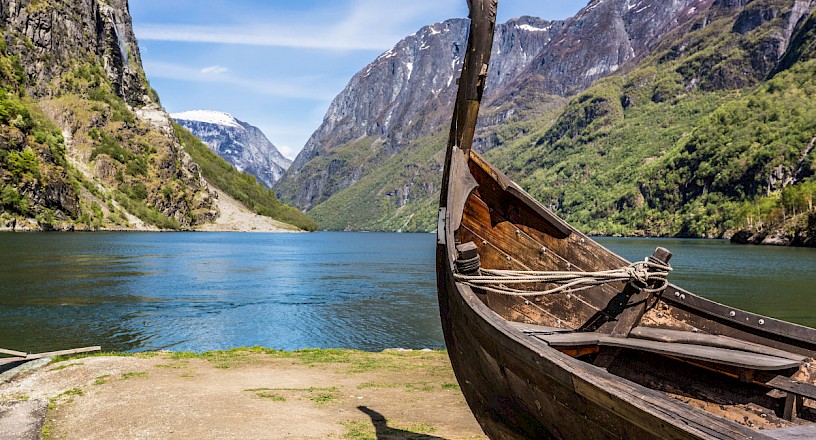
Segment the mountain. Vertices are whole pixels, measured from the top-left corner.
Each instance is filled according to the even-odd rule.
[[[293,162],[284,157],[275,146],[258,128],[235,118],[227,113],[211,111],[198,110],[171,114],[173,119],[200,139],[211,149],[234,166],[240,171],[253,175],[267,187],[271,187]]]
[[[698,237],[728,237],[745,228],[784,229],[792,242],[804,243],[816,228],[809,199],[816,195],[813,184],[816,105],[813,101],[816,67],[812,53],[812,25],[815,1],[756,0],[749,2],[717,1],[695,13],[692,20],[666,34],[645,58],[622,73],[600,80],[571,100],[552,124],[531,126],[526,139],[512,139],[487,155],[544,203],[587,232],[602,234]]]
[[[526,17],[497,26],[487,91],[475,147],[558,213],[591,233],[636,235],[729,236],[743,219],[736,208],[760,195],[773,197],[784,188],[782,182],[800,183],[809,178],[813,153],[806,148],[811,138],[810,104],[800,96],[808,96],[808,57],[813,53],[812,0],[594,0],[569,20],[550,22]],[[442,158],[455,84],[449,72],[458,70],[465,36],[465,20],[452,20],[422,29],[382,55],[355,76],[331,106],[321,126],[275,188],[281,198],[307,210],[329,229],[433,230]],[[711,164],[712,153],[692,149],[689,139],[716,148],[716,142],[703,142],[715,122],[710,115],[728,114],[732,106],[756,106],[761,101],[767,111],[748,110],[741,116],[760,115],[786,122],[768,131],[759,120],[748,124],[755,130],[771,132],[761,142],[790,148],[756,148],[738,123],[748,121],[720,116],[725,121],[738,121],[721,140],[740,138],[739,147]],[[742,173],[728,169],[729,176],[717,174],[732,164],[746,164],[746,154],[758,161]],[[788,99],[789,108],[780,108],[775,99]],[[424,59],[425,52],[438,54]]]
[[[354,76],[346,88],[332,102],[323,122],[310,139],[289,170],[274,187],[280,198],[303,209],[312,210],[337,193],[358,183],[370,170],[376,173],[381,168],[378,164],[414,149],[415,141],[447,129],[466,40],[468,20],[452,19],[422,29],[401,41]],[[570,20],[553,22],[531,17],[522,17],[497,26],[487,90],[477,146],[482,151],[495,147],[497,126],[522,119],[535,119],[564,106],[564,98],[590,85],[594,80],[614,72],[627,62],[645,56],[662,31],[688,19],[688,11],[706,0],[673,1],[668,9],[664,3],[645,3],[636,8],[629,1],[595,1]],[[429,163],[418,165],[418,173],[407,172],[408,176],[399,187],[378,188],[378,196],[394,198],[398,209],[413,200],[424,199],[435,193],[439,164]],[[331,222],[326,226],[342,229],[359,227]]]
[[[202,176],[202,169],[229,194],[261,194],[250,208],[256,211],[282,213],[303,228],[314,228],[310,219],[280,203],[273,194],[239,173],[231,174],[232,166],[201,153],[162,109],[159,98],[146,79],[126,0],[0,0],[0,179],[0,229],[25,230],[81,230],[149,228],[190,229],[214,220],[219,216],[216,195]],[[198,160],[193,159],[185,146],[194,150]]]

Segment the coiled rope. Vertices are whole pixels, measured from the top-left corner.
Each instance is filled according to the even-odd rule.
[[[649,293],[657,293],[663,291],[668,285],[667,275],[672,270],[670,266],[661,264],[651,261],[642,261],[633,263],[625,267],[610,270],[594,272],[529,271],[519,271],[484,269],[480,269],[480,275],[472,275],[454,274],[455,280],[468,286],[503,295],[525,297],[581,291],[596,286],[610,283],[631,281],[642,290]],[[535,291],[515,289],[508,285],[525,283],[548,283],[558,285],[552,289]]]

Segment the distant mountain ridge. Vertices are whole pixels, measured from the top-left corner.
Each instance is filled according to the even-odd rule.
[[[277,148],[263,133],[260,129],[248,123],[239,120],[228,113],[208,110],[185,111],[169,115],[179,124],[190,131],[210,148],[220,156],[235,166],[238,170],[255,176],[261,183],[270,188],[281,176],[286,169],[291,165],[292,161],[284,157]]]

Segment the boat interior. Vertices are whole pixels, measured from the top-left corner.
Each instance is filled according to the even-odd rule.
[[[703,299],[670,284],[661,285],[615,280],[594,285],[559,290],[554,283],[532,279],[504,290],[481,285],[468,285],[480,300],[524,338],[534,338],[565,354],[697,408],[751,428],[778,432],[781,439],[785,430],[806,428],[808,435],[816,435],[816,370],[812,358],[816,346],[811,329],[738,310]],[[481,275],[485,269],[526,272],[542,271],[585,272],[617,269],[629,263],[565,224],[475,154],[468,151],[466,169],[475,181],[467,186],[456,240],[458,252],[457,265],[478,260],[478,268],[459,266]],[[661,256],[667,264],[671,254]]]

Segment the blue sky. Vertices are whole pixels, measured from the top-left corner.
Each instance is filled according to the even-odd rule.
[[[147,76],[169,112],[204,109],[229,112],[239,119],[259,127],[284,155],[293,159],[321,122],[331,100],[342,90],[353,75],[400,40],[424,26],[450,18],[467,16],[466,0],[299,0],[295,1],[265,0],[194,1],[190,0],[130,0],[130,9]],[[503,0],[499,6],[499,22],[526,14],[549,19],[563,19],[574,15],[586,2],[565,0]]]

